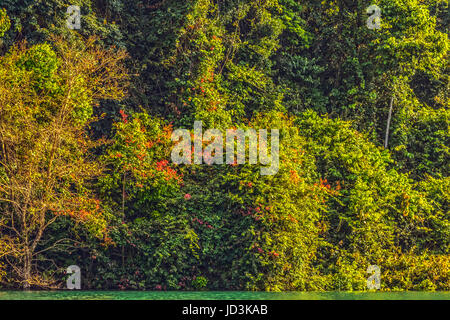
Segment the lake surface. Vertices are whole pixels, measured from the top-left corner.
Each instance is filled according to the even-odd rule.
[[[0,300],[450,300],[450,291],[442,292],[249,292],[235,291],[209,292],[157,291],[70,291],[32,291],[28,292],[18,291],[6,291],[0,292]]]

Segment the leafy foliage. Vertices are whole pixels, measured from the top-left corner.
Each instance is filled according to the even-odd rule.
[[[368,1],[252,0],[138,0],[72,1],[82,9],[82,30],[66,29],[67,0],[31,1],[3,0],[0,15],[0,141],[4,149],[0,159],[0,282],[11,287],[20,283],[44,287],[61,286],[61,266],[76,264],[84,268],[86,289],[215,290],[366,290],[367,266],[375,264],[382,268],[382,290],[447,290],[449,286],[449,144],[448,0],[374,0],[382,10],[381,29],[371,30],[366,27]],[[260,165],[173,165],[170,160],[172,128],[192,128],[194,120],[201,120],[205,128],[280,129],[280,169],[275,176],[260,176]],[[42,220],[51,222],[35,240],[32,268],[25,268],[27,241],[20,240],[27,234],[38,235]],[[14,213],[30,218],[32,229],[10,233]],[[17,200],[21,190],[27,190],[30,203]],[[95,45],[89,38],[92,34],[100,38]]]

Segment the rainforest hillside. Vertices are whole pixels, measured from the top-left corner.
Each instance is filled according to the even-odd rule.
[[[186,290],[366,290],[369,265],[380,266],[382,290],[450,290],[449,139],[449,17],[448,0],[307,1],[303,0],[0,0],[0,289],[64,288],[67,266],[76,265],[81,269],[83,289]],[[275,175],[261,175],[262,164],[175,164],[170,157],[174,144],[172,133],[185,128],[194,136],[194,121],[202,121],[203,132],[212,127],[222,133],[229,129],[279,130],[279,168]],[[80,7],[80,26],[74,27],[77,18],[69,6]],[[370,6],[377,4],[381,18],[374,21]]]

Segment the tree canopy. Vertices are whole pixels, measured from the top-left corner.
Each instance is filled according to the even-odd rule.
[[[85,289],[202,290],[365,290],[368,265],[380,266],[382,290],[446,290],[450,289],[449,143],[448,0],[311,1],[307,0],[123,0],[31,1],[2,0],[0,10],[0,287],[62,287],[65,267],[74,264],[82,267]],[[260,165],[175,165],[170,159],[172,131],[181,127],[192,132],[195,120],[223,132],[233,128],[280,129],[279,170],[274,176],[260,176]],[[66,27],[68,5],[81,7],[81,28],[75,31]],[[381,10],[380,29],[367,28],[369,4],[376,4]]]

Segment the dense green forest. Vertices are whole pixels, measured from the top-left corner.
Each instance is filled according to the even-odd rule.
[[[83,289],[186,290],[366,290],[367,269],[370,264],[381,267],[381,290],[450,290],[449,139],[449,13],[447,0],[323,0],[0,0],[0,288],[64,288],[68,265],[81,267]],[[172,132],[180,127],[192,131],[195,120],[202,120],[204,128],[280,129],[279,172],[274,175],[260,175],[260,165],[175,165],[171,160]],[[67,8],[73,4],[81,7],[81,29],[67,27]],[[381,28],[367,28],[368,7],[374,3],[381,8]]]

